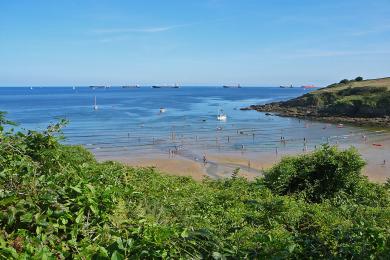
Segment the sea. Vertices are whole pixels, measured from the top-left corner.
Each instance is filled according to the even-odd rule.
[[[24,131],[28,129],[45,130],[48,125],[55,123],[62,119],[67,119],[70,123],[63,129],[64,143],[82,145],[96,155],[98,159],[121,157],[151,157],[157,155],[168,155],[173,151],[186,158],[199,160],[204,153],[249,153],[253,155],[261,153],[274,153],[305,152],[313,150],[326,143],[347,147],[373,140],[380,140],[388,137],[389,133],[383,130],[362,128],[350,126],[317,122],[285,117],[254,111],[239,110],[254,104],[261,104],[294,98],[311,91],[299,88],[259,87],[225,88],[218,86],[204,87],[158,88],[145,87],[133,88],[112,87],[108,88],[71,87],[0,87],[0,111],[6,111],[8,119],[18,123],[18,130]],[[226,120],[222,121],[217,119],[219,114],[226,114]],[[94,109],[95,97],[97,109]]]

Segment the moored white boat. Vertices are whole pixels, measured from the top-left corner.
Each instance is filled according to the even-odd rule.
[[[94,99],[94,104],[93,108],[94,110],[98,110],[97,102],[96,101],[96,95]]]
[[[217,120],[220,121],[226,121],[227,120],[227,116],[224,112],[223,114],[223,110],[220,110],[218,115],[217,116]]]

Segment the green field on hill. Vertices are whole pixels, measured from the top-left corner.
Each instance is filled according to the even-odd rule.
[[[273,112],[281,116],[286,116],[324,120],[330,122],[345,122],[360,125],[366,125],[388,127],[390,126],[390,78],[363,80],[360,76],[353,80],[344,79],[338,83],[332,84],[324,88],[317,90],[311,92],[290,100],[277,102],[261,105],[253,105],[248,108],[243,108],[243,110],[256,110],[262,112]]]

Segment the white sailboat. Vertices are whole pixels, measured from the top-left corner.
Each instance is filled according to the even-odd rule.
[[[94,110],[98,110],[98,108],[96,100],[96,95],[94,98],[94,104],[93,108]]]
[[[217,120],[220,121],[226,121],[227,119],[227,115],[222,111],[224,110],[219,110],[219,112],[217,116]]]

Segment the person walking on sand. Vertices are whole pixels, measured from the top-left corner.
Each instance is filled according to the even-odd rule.
[[[203,162],[205,166],[207,163],[207,159],[205,154],[203,154]]]

